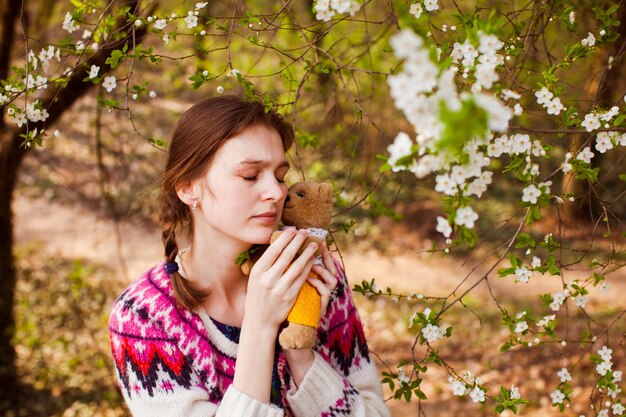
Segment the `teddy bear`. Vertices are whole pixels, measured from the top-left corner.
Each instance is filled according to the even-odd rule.
[[[283,210],[281,219],[284,226],[293,226],[299,229],[308,229],[309,234],[299,250],[298,255],[312,242],[317,243],[318,247],[315,253],[316,262],[321,262],[322,245],[326,238],[332,217],[332,192],[329,184],[310,181],[296,182],[289,187]],[[279,343],[283,349],[299,349],[312,348],[315,344],[317,337],[317,330],[321,313],[321,297],[315,288],[307,282],[305,282],[298,295],[294,305],[287,318],[288,326],[282,330],[279,336]],[[252,255],[251,259],[242,264],[242,269],[248,276],[254,262],[261,254],[257,252]],[[274,242],[283,231],[277,230],[271,235],[270,243]],[[310,272],[312,276],[317,277],[316,273]]]

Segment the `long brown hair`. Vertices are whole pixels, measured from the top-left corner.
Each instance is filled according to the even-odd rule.
[[[262,103],[250,102],[233,95],[226,95],[205,99],[192,106],[182,116],[176,126],[171,140],[167,162],[161,179],[160,210],[160,219],[166,263],[175,262],[178,252],[177,234],[183,233],[189,241],[193,241],[193,218],[190,208],[180,200],[176,192],[177,185],[197,180],[206,174],[216,153],[227,140],[248,128],[259,125],[275,130],[279,133],[286,152],[294,141],[294,131],[291,125],[272,110],[266,112]],[[170,276],[175,296],[178,302],[185,307],[193,309],[202,303],[209,291],[196,288],[178,272],[172,272]]]

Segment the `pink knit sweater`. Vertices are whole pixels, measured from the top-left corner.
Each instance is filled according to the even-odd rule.
[[[282,402],[281,407],[254,399],[232,387],[238,345],[224,335],[202,309],[194,312],[181,307],[176,303],[170,281],[162,262],[147,272],[124,292],[114,304],[109,324],[111,346],[121,390],[133,416],[186,416],[233,416],[237,417],[324,416],[388,416],[389,412],[382,399],[382,392],[375,366],[370,358],[363,331],[348,285],[342,272],[337,294],[331,301],[326,315],[321,319],[317,343],[314,349],[315,360],[298,388],[292,383],[286,360],[281,351],[278,356],[277,366]]]

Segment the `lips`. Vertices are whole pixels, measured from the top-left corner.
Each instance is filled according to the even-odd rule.
[[[263,220],[273,220],[276,218],[277,214],[277,213],[272,211],[268,211],[268,212],[261,213],[257,215],[253,216],[253,218],[255,218]]]

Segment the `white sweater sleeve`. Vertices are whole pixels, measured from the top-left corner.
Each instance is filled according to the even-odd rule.
[[[389,417],[390,413],[384,402],[381,387],[376,369],[372,361],[367,363],[356,373],[351,374],[346,378],[341,377],[318,353],[314,351],[314,361],[299,387],[292,386],[287,393],[287,400],[296,417],[317,417],[326,412],[334,412],[338,415],[356,417]]]

